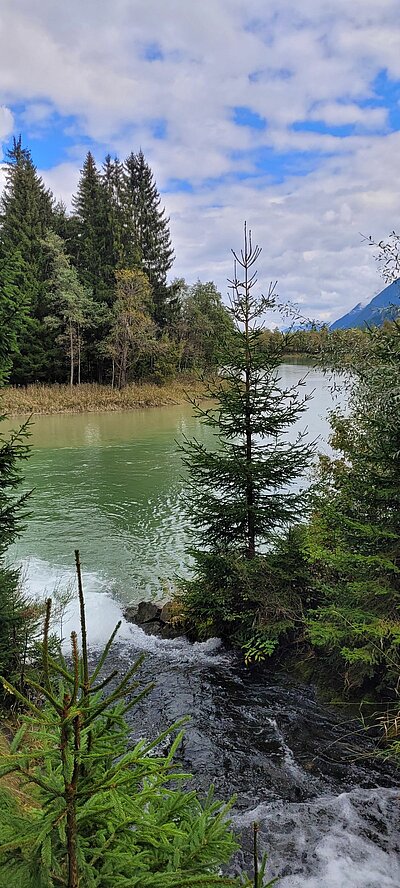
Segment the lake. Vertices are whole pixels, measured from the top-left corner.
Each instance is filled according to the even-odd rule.
[[[72,570],[74,549],[79,548],[90,588],[99,584],[120,601],[128,602],[161,594],[178,573],[186,573],[185,550],[189,542],[189,523],[182,502],[185,480],[177,444],[184,434],[213,445],[211,431],[194,418],[190,405],[113,413],[35,416],[32,428],[32,454],[26,466],[24,488],[34,488],[30,505],[32,512],[26,531],[12,551],[12,556],[22,561],[35,588],[54,582]],[[337,402],[338,394],[332,396],[331,381],[320,371],[303,365],[289,364],[281,367],[282,386],[287,387],[300,379],[304,380],[304,393],[315,393],[306,412],[298,421],[296,429],[307,427],[311,439],[318,439],[319,450],[326,451],[329,431],[327,413]]]

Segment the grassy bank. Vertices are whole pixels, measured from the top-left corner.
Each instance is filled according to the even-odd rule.
[[[18,415],[115,411],[183,404],[187,395],[201,397],[204,391],[204,384],[193,378],[186,377],[174,380],[162,385],[147,383],[130,384],[121,390],[97,384],[84,384],[72,387],[65,385],[32,385],[25,387],[6,387],[2,390],[0,400],[0,410],[11,415]]]

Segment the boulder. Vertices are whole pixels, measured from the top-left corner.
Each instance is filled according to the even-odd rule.
[[[141,601],[137,607],[136,620],[135,620],[139,625],[145,623],[151,622],[160,619],[161,606],[153,602],[149,601]]]
[[[181,636],[182,632],[174,626],[172,621],[173,613],[173,606],[172,602],[167,602],[163,604],[149,601],[142,601],[137,605],[131,605],[127,606],[124,612],[124,616],[127,621],[133,623],[141,628],[146,634],[153,635],[166,639],[173,639]]]
[[[162,623],[166,624],[170,622],[172,618],[173,614],[173,605],[171,601],[167,601],[162,607],[159,618]]]
[[[137,617],[138,609],[137,605],[128,605],[124,612],[124,616],[127,622],[134,623],[136,623]]]

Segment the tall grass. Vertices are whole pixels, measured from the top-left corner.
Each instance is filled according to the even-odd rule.
[[[201,397],[204,392],[204,384],[191,377],[170,381],[162,385],[147,383],[132,383],[121,390],[97,384],[83,384],[72,387],[58,384],[49,385],[37,384],[20,387],[7,386],[2,389],[0,404],[0,409],[9,414],[42,414],[114,411],[181,404],[186,400],[186,394]]]

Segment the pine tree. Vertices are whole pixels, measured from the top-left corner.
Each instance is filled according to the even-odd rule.
[[[141,149],[137,154],[131,153],[124,164],[125,180],[125,202],[128,209],[129,222],[127,232],[130,241],[126,245],[126,259],[128,267],[140,267],[148,278],[153,290],[156,323],[165,326],[168,297],[166,279],[174,258],[169,229],[169,218],[165,216],[165,210],[160,208],[161,201],[152,172]]]
[[[18,303],[25,306],[23,314],[24,322],[19,333],[19,354],[15,357],[12,380],[24,383],[47,377],[51,342],[43,329],[42,322],[46,312],[45,290],[44,285],[46,273],[43,239],[52,219],[53,199],[50,191],[46,189],[32,161],[29,150],[23,148],[20,137],[7,152],[6,184],[1,200],[0,256],[3,263],[16,262],[14,257],[18,254],[19,269],[17,277],[20,290]]]
[[[207,391],[213,406],[194,405],[196,414],[213,432],[215,445],[211,450],[197,440],[185,439],[182,446],[183,458],[189,474],[188,507],[198,546],[192,552],[195,563],[195,577],[183,585],[186,612],[196,625],[201,621],[208,632],[218,629],[231,635],[254,622],[255,611],[262,609],[269,614],[268,593],[275,593],[277,570],[273,557],[261,557],[262,550],[271,550],[284,529],[296,523],[304,515],[306,494],[295,485],[311,461],[312,449],[301,432],[290,442],[286,436],[306,407],[307,397],[301,398],[297,386],[282,390],[279,383],[279,366],[283,359],[284,340],[271,350],[266,350],[262,335],[264,313],[276,307],[272,286],[266,297],[254,295],[257,274],[252,270],[261,250],[252,244],[251,234],[245,227],[243,251],[234,255],[235,262],[231,306],[234,329],[220,355],[220,369],[216,383]],[[275,609],[283,614],[284,604],[282,599]]]
[[[153,686],[138,691],[137,672],[143,658],[139,658],[122,678],[117,671],[104,675],[104,665],[118,628],[114,630],[94,670],[90,673],[79,556],[76,551],[82,634],[80,655],[76,633],[71,634],[72,666],[49,656],[49,627],[51,602],[48,602],[43,645],[43,685],[30,681],[39,701],[45,700],[44,707],[30,701],[8,682],[4,680],[5,689],[24,704],[28,713],[12,744],[10,756],[3,756],[1,776],[14,771],[25,783],[25,796],[32,804],[23,804],[6,789],[1,791],[0,822],[0,878],[10,888],[51,888],[58,883],[73,888],[84,885],[90,888],[187,888],[191,886],[238,885],[238,880],[219,875],[221,864],[226,863],[237,846],[227,821],[228,807],[215,802],[211,791],[202,803],[196,793],[181,787],[184,778],[173,760],[182,739],[181,722],[170,727],[158,738],[130,743],[126,716]],[[164,738],[176,735],[166,757],[157,750]]]

